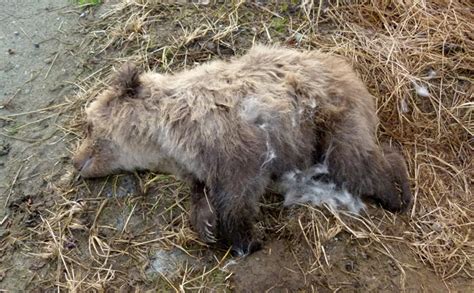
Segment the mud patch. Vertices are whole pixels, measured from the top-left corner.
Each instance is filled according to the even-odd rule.
[[[84,71],[78,54],[82,37],[78,11],[68,0],[59,1],[43,0],[41,1],[1,1],[0,22],[0,221],[0,288],[17,292],[24,291],[30,283],[47,276],[48,265],[41,257],[37,258],[38,239],[34,239],[35,227],[42,222],[41,218],[46,216],[54,203],[47,182],[60,176],[63,166],[67,162],[68,152],[59,126],[67,119],[67,115],[63,115],[66,97],[74,94],[75,87],[71,83]]]
[[[229,270],[233,272],[231,279],[232,284],[232,288],[239,292],[247,291],[250,289],[256,292],[277,291],[282,291],[283,289],[292,290],[300,290],[310,288],[312,283],[318,289],[322,287],[317,282],[317,278],[309,274],[308,279],[297,263],[296,255],[291,250],[288,243],[281,240],[268,243],[261,251],[254,254],[250,257],[247,257],[235,264],[229,266]]]
[[[159,276],[163,276],[169,278],[174,278],[185,265],[193,266],[194,259],[193,259],[187,255],[182,251],[178,249],[174,249],[170,251],[163,250],[159,250],[155,252],[150,260],[150,264],[148,269],[146,270],[146,274],[151,278],[155,278]]]
[[[416,263],[414,259],[397,249],[393,257],[403,259],[403,267],[399,267],[398,262],[382,251],[368,248],[358,241],[352,239],[348,233],[341,233],[324,244],[324,255],[319,261],[309,265],[307,261],[313,258],[306,251],[286,241],[276,240],[268,243],[263,250],[230,266],[229,270],[233,273],[231,279],[232,288],[237,292],[246,292],[250,290],[260,292],[286,292],[305,291],[330,292],[338,291],[349,292],[400,292],[405,290],[409,292],[419,291],[421,287],[425,292],[442,292],[448,289],[444,283],[436,277],[433,273]]]

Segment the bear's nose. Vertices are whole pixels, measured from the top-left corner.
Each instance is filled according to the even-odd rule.
[[[77,171],[81,171],[84,167],[90,160],[90,157],[82,158],[78,156],[74,156],[72,159],[72,163],[74,167]]]
[[[72,159],[72,163],[75,169],[79,171],[82,169],[83,164],[84,164],[82,160],[80,160],[76,157],[73,157]]]

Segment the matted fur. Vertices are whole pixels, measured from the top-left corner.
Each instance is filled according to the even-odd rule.
[[[76,153],[74,163],[84,177],[102,176],[122,170],[147,169],[175,174],[192,185],[193,201],[192,223],[203,240],[211,242],[216,238],[233,245],[235,251],[245,253],[259,248],[253,232],[253,224],[258,211],[257,203],[269,183],[294,170],[305,170],[324,159],[327,163],[330,180],[355,196],[370,197],[391,211],[404,210],[411,204],[411,197],[403,158],[395,153],[390,154],[390,160],[386,160],[375,140],[375,132],[378,121],[375,112],[374,99],[349,65],[341,58],[316,51],[302,52],[285,48],[256,46],[245,55],[227,62],[215,61],[170,76],[152,72],[141,73],[128,63],[118,73],[111,87],[98,96],[86,109],[88,123],[92,129]],[[402,194],[397,189],[397,185],[402,187]]]

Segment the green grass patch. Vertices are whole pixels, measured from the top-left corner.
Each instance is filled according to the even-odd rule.
[[[101,4],[102,0],[75,0],[77,4],[82,5],[89,5],[93,6]]]
[[[274,18],[271,22],[271,27],[276,31],[280,33],[281,33],[285,32],[287,24],[287,19],[285,18]]]

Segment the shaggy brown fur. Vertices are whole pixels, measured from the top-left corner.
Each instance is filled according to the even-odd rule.
[[[192,223],[202,238],[210,242],[218,238],[231,245],[236,252],[247,253],[259,248],[259,242],[254,238],[253,226],[258,210],[257,203],[271,180],[277,180],[286,172],[297,169],[303,170],[325,159],[328,164],[330,178],[356,195],[372,198],[390,211],[404,211],[412,201],[403,158],[395,153],[385,156],[375,142],[376,118],[373,98],[348,64],[340,58],[315,51],[303,52],[281,48],[257,46],[244,55],[228,62],[216,61],[173,75],[163,75],[153,72],[139,73],[134,66],[127,64],[118,72],[111,87],[98,96],[86,109],[90,131],[74,157],[74,164],[84,177],[98,177],[122,170],[147,169],[175,174],[192,185]],[[401,195],[396,188],[401,187]]]

